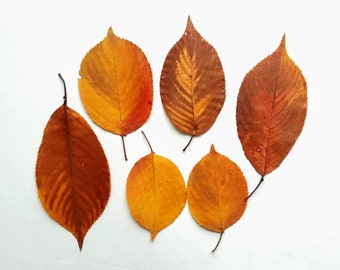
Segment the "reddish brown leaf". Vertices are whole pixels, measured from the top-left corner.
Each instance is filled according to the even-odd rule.
[[[39,150],[36,166],[36,182],[40,201],[47,212],[54,220],[64,227],[74,235],[78,242],[79,248],[82,250],[83,240],[89,229],[102,213],[108,201],[110,193],[110,173],[106,157],[100,143],[92,129],[85,120],[78,113],[67,106],[65,97],[65,103],[54,112],[47,123]]]
[[[303,128],[306,115],[307,105],[307,91],[306,82],[300,69],[287,54],[284,35],[278,49],[259,63],[246,75],[243,81],[238,95],[236,116],[238,133],[245,155],[257,172],[262,175],[261,182],[264,176],[277,168],[287,155],[295,143]]]
[[[216,152],[212,144],[209,154],[205,156],[195,165],[190,174],[188,182],[188,203],[190,212],[199,225],[209,230],[220,233],[220,241],[222,235],[226,229],[238,221],[242,216],[246,208],[247,203],[246,199],[248,194],[247,182],[242,172],[236,164],[228,158]],[[213,251],[215,251],[219,243],[217,245]]]
[[[124,136],[140,128],[148,120],[152,108],[153,92],[151,67],[146,57],[140,48],[131,42],[116,36],[110,28],[105,38],[87,53],[82,61],[79,73],[81,77],[78,84],[81,98],[87,112],[93,121],[98,125],[104,129],[121,136],[124,144]],[[127,159],[126,153],[124,148],[125,159]]]
[[[194,27],[189,16],[185,32],[178,42],[171,48],[165,60],[160,79],[160,92],[163,106],[172,124],[181,132],[192,136],[197,136],[202,134],[209,130],[214,123],[225,101],[225,79],[223,69],[219,58],[215,49],[205,40],[201,36]]]

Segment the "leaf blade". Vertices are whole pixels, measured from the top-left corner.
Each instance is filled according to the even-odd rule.
[[[216,51],[206,40],[204,40],[194,27],[189,16],[185,32],[178,42],[171,48],[164,62],[160,82],[160,89],[162,104],[167,115],[174,127],[181,132],[193,136],[197,136],[202,134],[211,128],[224,104],[225,98],[225,81],[223,68]]]
[[[87,112],[93,121],[102,128],[123,137],[138,129],[146,122],[150,115],[152,108],[153,96],[152,73],[150,65],[144,53],[138,46],[131,42],[115,35],[110,27],[105,38],[88,52],[84,57],[80,65],[78,85],[80,95],[84,106]]]
[[[138,160],[131,170],[128,177],[126,187],[126,195],[129,208],[131,214],[134,218],[141,226],[150,231],[152,241],[158,233],[166,227],[173,223],[182,211],[186,202],[186,190],[184,180],[176,165],[168,159],[152,153]]]
[[[263,176],[275,170],[282,162],[288,154],[299,136],[303,128],[307,110],[307,85],[301,70],[287,54],[284,35],[278,48],[249,71],[242,82],[239,92],[237,103],[236,115],[238,135],[242,145],[245,155],[257,172]]]
[[[208,230],[220,233],[222,235],[224,231],[238,221],[242,216],[246,208],[247,204],[246,200],[248,192],[247,183],[242,172],[236,164],[228,158],[218,153],[212,144],[209,154],[206,155],[195,165],[190,173],[188,181],[188,204],[191,215],[199,225]]]
[[[45,128],[41,144],[39,148],[36,166],[36,182],[39,199],[49,216],[74,235],[78,242],[81,251],[84,238],[90,228],[103,212],[109,199],[111,185],[109,167],[103,150],[95,134],[85,120],[76,112],[65,105],[61,105],[51,116]]]

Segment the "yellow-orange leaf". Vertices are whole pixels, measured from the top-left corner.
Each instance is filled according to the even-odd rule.
[[[284,35],[278,48],[270,55],[257,64],[245,77],[240,88],[237,103],[237,109],[236,113],[238,134],[240,140],[245,154],[247,158],[255,169],[262,177],[276,169],[281,163],[287,155],[293,146],[301,132],[305,121],[307,106],[307,91],[306,82],[300,69],[287,54]]]
[[[194,27],[189,16],[185,32],[178,42],[171,48],[165,60],[162,71],[160,81],[160,92],[163,106],[172,124],[181,132],[193,136],[197,136],[202,134],[209,130],[215,121],[225,101],[225,79],[223,69],[219,58],[215,49],[205,40],[201,36]]]
[[[110,193],[110,175],[109,168],[106,157],[100,143],[92,129],[85,120],[78,113],[67,106],[65,101],[65,104],[58,108],[52,115],[47,123],[39,150],[36,165],[36,181],[39,198],[43,206],[49,215],[57,222],[73,234],[77,240],[80,250],[82,247],[84,238],[90,228],[102,213],[108,201]]]
[[[152,74],[150,64],[141,49],[131,42],[116,36],[110,27],[104,39],[87,53],[82,61],[79,73],[81,77],[78,83],[80,95],[85,108],[92,120],[98,125],[104,129],[123,137],[141,127],[149,118],[152,107],[153,94],[152,79]]]
[[[188,182],[188,204],[190,212],[198,224],[211,231],[218,232],[222,235],[224,231],[238,221],[242,216],[246,208],[247,203],[246,199],[248,194],[247,182],[242,172],[236,164],[228,158],[218,153],[212,144],[209,154],[205,156],[195,165],[190,174]]]
[[[131,213],[134,218],[141,226],[150,231],[152,241],[157,233],[175,221],[185,206],[186,200],[186,189],[184,180],[177,166],[170,160],[164,157],[157,155],[153,152],[142,158],[134,165],[129,174],[126,187],[126,195],[129,208]]]

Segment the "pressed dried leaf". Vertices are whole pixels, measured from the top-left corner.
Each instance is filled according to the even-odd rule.
[[[126,187],[126,195],[128,204],[131,214],[134,218],[141,226],[150,231],[152,241],[160,231],[174,222],[184,208],[186,201],[186,189],[184,180],[181,173],[175,164],[170,160],[164,157],[157,155],[153,152],[135,163],[128,176]]]
[[[84,118],[83,118],[75,111],[68,107],[65,103],[54,112],[47,123],[39,150],[36,165],[36,181],[39,199],[47,212],[55,221],[72,233],[77,240],[80,250],[82,247],[84,238],[90,228],[102,213],[106,206],[110,195],[110,175],[109,168],[106,157],[100,143],[95,134]]]
[[[162,71],[160,81],[160,93],[163,106],[166,113],[174,127],[181,132],[193,136],[198,136],[209,130],[214,123],[223,106],[225,99],[225,79],[222,65],[216,51],[197,31],[194,27],[189,16],[185,32],[175,45],[170,50],[165,60]]]
[[[277,168],[285,158],[295,143],[303,128],[307,109],[307,91],[306,82],[300,69],[287,54],[284,35],[278,48],[270,55],[257,64],[245,77],[241,85],[238,96],[236,116],[238,133],[245,155],[257,172],[262,176],[261,181],[263,181],[263,177]]]
[[[80,95],[84,106],[91,119],[98,125],[104,129],[121,136],[122,138],[141,127],[147,120],[151,114],[153,96],[152,75],[150,64],[141,49],[136,45],[127,40],[117,37],[110,27],[106,37],[86,54],[82,61],[79,73],[81,77],[78,82]]]
[[[238,221],[242,216],[246,208],[247,203],[246,199],[248,194],[247,182],[241,170],[233,161],[217,152],[212,144],[209,154],[205,156],[195,165],[190,174],[188,182],[188,205],[191,214],[198,224],[204,228],[215,232],[219,232],[221,236],[226,229]]]

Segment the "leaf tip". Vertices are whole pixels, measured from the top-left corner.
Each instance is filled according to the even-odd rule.
[[[275,52],[278,52],[279,54],[284,53],[285,55],[286,51],[286,34],[284,33],[281,40],[279,45]]]
[[[77,237],[77,240],[80,252],[82,251],[83,241],[84,238],[83,237],[79,237],[78,239]]]
[[[188,15],[187,21],[187,25],[192,25],[192,21],[190,15]]]
[[[194,32],[195,30],[195,29],[192,22],[190,15],[189,14],[187,21],[187,25],[185,31],[186,32]]]
[[[158,233],[158,231],[150,231],[151,235],[151,241],[153,241]]]
[[[280,43],[280,47],[284,47],[285,49],[286,43],[286,34],[284,33]]]
[[[107,38],[112,38],[116,37],[116,36],[113,31],[112,26],[110,26],[107,32]]]
[[[210,153],[216,153],[216,151],[213,143],[210,148]]]

